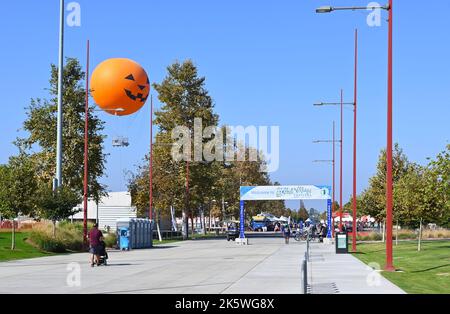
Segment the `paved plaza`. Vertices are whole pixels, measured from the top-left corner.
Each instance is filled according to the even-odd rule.
[[[148,250],[137,250],[129,252],[109,252],[109,266],[91,268],[88,262],[89,254],[73,254],[0,263],[0,293],[48,293],[52,294],[109,293],[208,294],[298,294],[302,293],[301,276],[301,262],[307,245],[292,240],[290,245],[285,245],[283,238],[251,238],[249,246],[240,246],[225,240],[209,240],[180,242]],[[311,259],[308,265],[308,276],[311,293],[405,293],[351,255],[334,255],[333,246],[315,243],[311,247]]]

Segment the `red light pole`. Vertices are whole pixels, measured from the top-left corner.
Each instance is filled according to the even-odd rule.
[[[392,138],[393,134],[393,83],[393,0],[389,0],[389,13],[388,58],[388,99],[387,122],[387,147],[386,151],[387,153],[386,196],[386,230],[387,234],[386,249],[386,264],[385,269],[388,271],[395,271],[395,268],[393,264],[393,245],[392,237],[393,219],[392,215],[393,207],[393,181],[392,177],[393,167],[393,160],[392,162],[393,154],[393,142]]]
[[[386,159],[387,164],[386,179],[386,231],[387,235],[386,248],[386,262],[385,271],[395,271],[395,268],[393,264],[393,245],[392,237],[393,219],[392,215],[393,207],[393,181],[392,177],[393,165],[392,159],[393,141],[392,137],[393,135],[393,0],[389,0],[388,5],[382,6],[360,7],[340,7],[324,6],[316,9],[316,13],[329,13],[334,11],[351,10],[385,10],[389,12],[388,29],[388,90],[387,113],[387,136]]]
[[[333,159],[331,160],[317,160],[313,162],[327,162],[325,163],[331,162],[332,164],[332,179],[333,183],[332,192],[332,216],[335,212],[335,185],[336,187],[335,180],[335,169],[336,161],[335,146],[336,142],[340,142],[341,141],[336,141],[335,136],[335,123],[333,120],[333,127],[332,140],[322,140],[312,142],[314,143],[332,143],[332,153]],[[334,238],[334,217],[332,217],[332,222],[332,226],[330,226],[332,231],[332,235]]]
[[[340,154],[340,213],[340,217],[339,230],[342,231],[343,209],[343,154],[343,109],[344,105],[354,105],[354,103],[344,103],[343,100],[343,90],[341,90],[341,101],[338,103],[322,103],[324,102],[315,103],[314,106],[334,106],[338,105],[340,106],[341,122],[341,133],[340,137],[341,137],[340,141],[337,141],[341,143]],[[334,139],[335,134],[333,133],[333,142],[336,142]],[[333,149],[333,151],[333,156],[335,153]],[[353,131],[356,132],[356,129]]]
[[[89,151],[89,95],[89,86],[90,64],[90,42],[88,39],[87,44],[87,57],[86,74],[85,105],[85,115],[84,154],[84,174],[83,183],[84,187],[83,196],[83,243],[87,246],[87,237],[88,229],[87,231],[88,209],[88,172],[89,168],[88,165],[89,159],[88,155]],[[108,111],[113,112],[116,114],[125,110],[122,108],[117,108],[115,109],[103,109],[100,111]]]
[[[150,146],[149,167],[149,220],[152,221],[153,219],[153,209],[152,211],[153,205],[153,96],[151,96],[150,111]]]

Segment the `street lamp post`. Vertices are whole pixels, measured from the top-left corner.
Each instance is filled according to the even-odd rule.
[[[343,98],[343,90],[341,90],[341,101],[338,103],[329,103],[319,102],[314,104],[314,106],[335,106],[339,105],[340,107],[341,132],[340,139],[341,146],[340,149],[340,217],[339,230],[342,231],[343,209],[343,154],[343,111],[344,105],[354,105],[354,103],[344,103]],[[333,130],[333,142],[334,140],[334,128]],[[356,130],[353,131],[356,132]]]
[[[343,139],[343,90],[341,89],[340,115],[341,115],[340,132],[341,141],[340,158],[340,219],[339,228],[342,233],[343,227],[342,221],[343,219],[343,168],[343,148],[344,144]]]
[[[336,142],[340,143],[341,141],[335,139],[335,123],[333,120],[333,135],[332,140],[320,140],[312,142],[316,144],[321,143],[332,143],[333,150],[332,154],[333,158],[332,160],[315,160],[316,163],[321,162],[332,163],[332,179],[333,183],[332,192],[332,214],[336,213],[335,212],[335,185],[336,187],[335,180],[335,163],[336,165],[335,146]],[[332,228],[332,235],[334,238],[334,218],[332,218],[333,223]]]
[[[88,195],[88,139],[89,117],[89,76],[90,54],[90,42],[88,39],[87,44],[87,58],[86,73],[85,104],[85,127],[84,150],[84,201],[83,224],[83,236],[84,234],[83,243],[86,244],[87,242],[87,227]]]
[[[60,0],[60,19],[59,42],[59,56],[58,79],[58,89],[57,124],[57,134],[56,157],[56,175],[53,181],[53,190],[55,190],[62,185],[62,159],[63,147],[62,140],[63,112],[63,73],[64,39],[64,17],[65,9],[64,0]]]
[[[354,109],[354,121],[353,144],[353,195],[352,200],[353,222],[353,226],[357,225],[356,224],[357,218],[357,208],[356,203],[357,191],[356,186],[357,170],[356,166],[357,158],[357,80],[358,58],[358,31],[359,30],[355,29],[355,52],[354,75],[354,103],[343,103],[342,94],[341,90],[341,103],[339,103],[341,106],[341,138],[342,136],[342,129],[343,125],[342,121],[343,111],[343,105],[353,105]],[[356,238],[357,230],[354,226],[352,229],[352,249],[355,253],[356,249]],[[339,105],[336,103],[321,103],[315,105]],[[341,163],[342,161],[342,149],[341,151]],[[340,230],[342,226],[342,223],[340,223]],[[341,201],[341,209],[342,207],[342,198]],[[342,172],[341,177],[342,179]]]
[[[149,172],[149,217],[150,223],[152,223],[153,217],[153,97],[151,94],[150,113],[150,141]]]
[[[357,134],[357,105],[358,71],[358,31],[359,30],[355,29],[355,51],[354,74],[354,127],[353,150],[353,196],[352,201],[353,217],[352,240],[352,249],[355,253],[357,249],[356,245],[357,229],[357,202],[356,204],[357,196],[357,189],[356,185],[357,181]]]
[[[387,136],[386,159],[387,166],[386,177],[386,230],[387,234],[386,247],[386,262],[385,271],[395,271],[395,268],[393,264],[392,229],[393,217],[392,219],[393,201],[393,182],[392,178],[393,170],[393,163],[392,159],[393,151],[393,142],[392,138],[393,132],[393,56],[393,0],[389,0],[388,4],[384,6],[360,7],[339,7],[325,6],[321,7],[316,10],[317,13],[329,13],[333,11],[352,10],[382,9],[389,12],[388,29],[388,79],[387,124]]]

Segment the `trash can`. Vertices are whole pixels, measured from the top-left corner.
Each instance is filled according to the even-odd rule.
[[[337,232],[336,234],[335,232],[336,240],[336,254],[347,254],[349,253],[348,244],[348,236],[347,232]]]
[[[130,233],[129,228],[120,228],[119,231],[119,244],[120,250],[127,250],[127,251],[131,249],[130,242]]]

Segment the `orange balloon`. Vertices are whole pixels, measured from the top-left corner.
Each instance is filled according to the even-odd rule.
[[[129,59],[121,58],[114,58],[102,62],[94,71],[91,78],[91,93],[97,105],[103,110],[113,115],[124,116],[133,114],[142,108],[147,101],[150,91],[150,84],[148,76],[145,70],[137,63]]]

